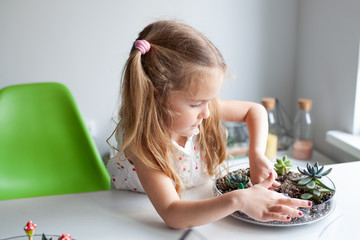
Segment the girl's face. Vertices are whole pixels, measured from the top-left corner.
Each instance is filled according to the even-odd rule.
[[[201,76],[206,78],[199,81],[205,84],[201,84],[194,92],[191,88],[188,92],[177,92],[172,94],[169,99],[170,106],[177,114],[177,115],[171,130],[171,137],[176,141],[184,137],[189,137],[194,134],[196,128],[201,124],[202,120],[208,118],[210,114],[208,106],[209,102],[216,96],[222,84],[224,77],[224,72],[219,69],[212,69],[201,75]]]

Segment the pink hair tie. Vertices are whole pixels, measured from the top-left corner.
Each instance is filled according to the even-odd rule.
[[[151,46],[149,42],[145,40],[136,40],[135,43],[135,48],[139,50],[142,54],[143,55],[149,51]]]

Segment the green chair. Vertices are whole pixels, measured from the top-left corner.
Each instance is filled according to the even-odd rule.
[[[110,189],[110,178],[97,149],[88,131],[73,97],[70,92],[64,85],[57,83],[33,83],[6,87],[0,90],[0,200],[85,192]]]

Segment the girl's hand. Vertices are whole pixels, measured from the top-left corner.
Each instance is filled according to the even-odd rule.
[[[264,155],[249,155],[250,161],[250,170],[251,180],[253,184],[257,184],[263,181],[268,178],[269,174],[272,173],[275,179],[277,178],[277,174],[270,162]],[[272,186],[277,187],[280,185],[277,181],[273,181]]]
[[[270,173],[270,176],[259,184],[254,185],[250,188],[237,191],[244,191],[243,200],[243,205],[239,210],[243,212],[253,219],[260,221],[270,221],[274,220],[283,221],[291,221],[291,216],[298,217],[302,217],[303,213],[296,208],[301,207],[307,208],[311,206],[311,202],[306,200],[295,199],[291,198],[287,198],[281,194],[267,189],[273,184],[275,179],[275,175]]]

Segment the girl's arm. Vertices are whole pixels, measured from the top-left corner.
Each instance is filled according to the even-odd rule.
[[[266,147],[267,138],[268,132],[268,126],[267,113],[265,109],[262,105],[252,102],[229,100],[219,100],[221,118],[226,121],[237,122],[246,122],[249,133],[250,138],[249,149],[249,159],[251,179],[254,184],[259,183],[267,178],[268,174],[271,172],[277,177],[276,173],[271,165],[269,160],[264,155]],[[274,182],[275,187],[279,183]]]
[[[294,216],[301,217],[302,214],[297,210],[297,207],[309,207],[309,201],[286,198],[282,195],[273,191],[268,190],[274,180],[273,174],[263,182],[248,189],[233,191],[213,198],[202,200],[181,200],[176,192],[172,182],[164,173],[151,169],[141,162],[138,158],[131,157],[136,170],[143,187],[147,195],[158,213],[166,223],[169,226],[173,228],[184,228],[206,224],[220,219],[238,210],[242,211],[249,216],[261,221],[279,220],[282,221],[290,221],[289,215]]]

